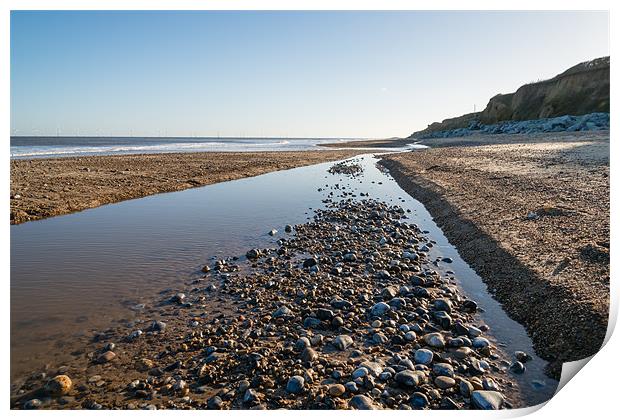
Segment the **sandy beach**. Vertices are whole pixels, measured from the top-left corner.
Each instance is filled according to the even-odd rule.
[[[170,192],[287,169],[346,158],[359,153],[351,150],[328,150],[322,151],[285,152],[209,153],[152,154],[35,159],[11,161],[11,225],[83,210],[107,204],[164,192]]]
[[[570,133],[526,135],[476,136],[425,141],[432,149],[419,152],[391,155],[381,160],[403,188],[426,206],[451,242],[458,248],[461,255],[484,279],[490,290],[504,306],[509,315],[526,326],[540,355],[551,361],[551,374],[559,376],[561,362],[585,358],[597,352],[602,343],[607,326],[609,298],[609,132],[593,132],[580,134]]]

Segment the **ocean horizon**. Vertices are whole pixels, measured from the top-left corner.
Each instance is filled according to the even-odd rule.
[[[199,152],[244,152],[267,151],[292,151],[315,150],[320,148],[322,144],[342,142],[354,140],[368,140],[361,138],[306,138],[284,137],[109,137],[81,136],[11,136],[10,143],[10,153],[11,159],[105,155]]]

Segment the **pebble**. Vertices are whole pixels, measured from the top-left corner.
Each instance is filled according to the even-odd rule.
[[[290,315],[293,313],[292,312],[289,308],[285,306],[282,306],[277,309],[277,310],[273,312],[272,316],[275,318],[285,317]]]
[[[309,347],[306,347],[302,352],[301,357],[302,361],[306,362],[310,362],[314,361],[318,359],[318,355],[315,350]]]
[[[449,300],[445,299],[438,299],[434,301],[434,306],[435,310],[439,311],[443,311],[449,314],[450,314],[452,310],[452,306]]]
[[[351,375],[352,379],[356,380],[355,379],[364,377],[368,375],[368,369],[367,369],[364,367],[360,367],[353,371]]]
[[[482,331],[479,329],[473,326],[469,326],[467,331],[468,335],[472,338],[479,337],[481,334],[482,336]]]
[[[136,361],[134,365],[135,369],[141,372],[144,372],[149,370],[153,368],[154,366],[154,362],[149,359],[143,358],[137,361]]]
[[[333,397],[339,397],[343,395],[346,391],[344,385],[340,384],[333,384],[329,386],[329,394]]]
[[[137,330],[133,332],[127,337],[128,342],[129,341],[133,341],[140,337],[143,333],[141,330]]]
[[[441,389],[448,389],[453,387],[456,383],[456,382],[453,378],[446,376],[437,376],[434,381],[437,386]]]
[[[429,405],[429,401],[426,395],[420,392],[415,392],[411,395],[410,400],[410,402],[413,407],[418,408],[423,408],[428,406]]]
[[[223,405],[223,401],[221,397],[217,396],[212,396],[207,402],[207,408],[214,410],[218,410],[222,409]]]
[[[526,370],[526,368],[524,364],[518,361],[516,361],[510,366],[510,370],[515,373],[518,374],[523,374]]]
[[[117,355],[113,352],[111,351],[107,351],[103,353],[97,358],[97,362],[101,364],[107,363],[114,359],[116,356]]]
[[[303,268],[309,268],[317,265],[318,263],[316,259],[314,258],[308,258],[304,260],[303,264]]]
[[[414,354],[414,361],[418,364],[428,365],[432,362],[434,354],[433,352],[427,349],[418,349]]]
[[[469,398],[474,390],[474,388],[472,384],[468,381],[464,379],[461,379],[459,385],[459,391],[461,395],[465,398]]]
[[[424,380],[424,374],[419,371],[404,370],[397,373],[394,377],[395,381],[401,385],[408,387],[415,387],[421,384]]]
[[[430,334],[426,334],[423,338],[424,342],[430,346],[438,348],[443,348],[445,345],[445,341],[443,335],[439,333],[428,333]]]
[[[374,316],[382,316],[391,310],[390,306],[387,303],[383,302],[377,302],[371,309],[371,314]]]
[[[364,395],[356,395],[349,400],[349,406],[354,409],[359,410],[375,410],[376,408],[372,399]]]
[[[23,407],[28,410],[36,409],[42,406],[42,401],[38,399],[31,399],[26,402]]]
[[[473,352],[474,353],[472,349],[468,347],[460,347],[455,350],[453,354],[455,358],[459,360],[463,360],[467,358],[472,356]]]
[[[384,334],[380,333],[375,333],[372,339],[373,343],[378,344],[384,344],[388,342],[389,341],[387,337]]]
[[[477,337],[472,340],[472,346],[479,349],[481,348],[485,348],[490,346],[490,343],[486,338],[482,337]]]
[[[258,395],[254,389],[248,388],[245,392],[243,397],[243,401],[246,405],[247,404],[254,402],[258,400]]]
[[[295,394],[301,393],[303,391],[305,382],[304,378],[300,376],[294,376],[289,379],[289,380],[286,387],[287,392]]]
[[[532,360],[532,357],[526,353],[522,351],[516,351],[514,354],[516,359],[520,362],[525,363],[528,361]]]
[[[433,367],[433,371],[436,375],[443,376],[453,377],[454,375],[454,371],[452,365],[451,365],[447,363],[435,363]]]
[[[258,259],[260,256],[260,251],[257,249],[252,249],[246,252],[246,257],[249,259]],[[210,272],[210,269],[209,270]]]
[[[495,391],[474,391],[471,395],[471,400],[474,407],[479,409],[488,410],[497,410],[501,409],[504,403],[504,399],[503,395],[499,392]]]
[[[407,341],[412,342],[416,341],[417,337],[416,333],[412,331],[408,331],[404,336],[404,339]]]
[[[353,340],[350,336],[346,335],[339,335],[334,339],[333,343],[336,348],[341,351],[346,349],[353,344]]]
[[[499,388],[495,381],[489,378],[484,378],[482,381],[482,385],[484,390],[495,391],[499,391]]]
[[[357,383],[353,382],[355,381],[350,381],[345,384],[346,389],[350,392],[353,393],[354,393],[358,392],[358,388]]]
[[[164,331],[166,327],[166,323],[165,323],[161,321],[153,321],[150,327],[150,331],[157,332],[162,332]]]
[[[67,394],[71,390],[73,383],[69,376],[65,375],[57,375],[46,383],[44,387],[44,390],[47,395],[54,396],[61,396]]]

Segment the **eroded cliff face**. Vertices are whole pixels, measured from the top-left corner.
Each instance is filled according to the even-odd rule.
[[[526,84],[513,93],[495,95],[482,112],[467,114],[460,117],[447,119],[440,123],[433,123],[424,130],[412,134],[412,136],[418,136],[434,132],[468,127],[472,122],[477,121],[483,124],[492,124],[504,121],[520,121],[554,117],[565,115],[582,115],[595,112],[609,112],[610,100],[610,57],[604,57],[578,64],[551,79],[534,83]]]

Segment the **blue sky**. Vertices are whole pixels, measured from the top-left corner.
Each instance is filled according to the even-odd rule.
[[[19,135],[91,135],[246,136],[377,137],[406,136],[432,122],[483,108],[491,96],[516,90],[521,84],[552,76],[579,62],[609,54],[608,16],[606,12],[282,12],[11,12],[11,134]]]

